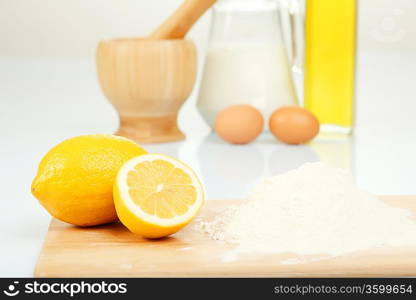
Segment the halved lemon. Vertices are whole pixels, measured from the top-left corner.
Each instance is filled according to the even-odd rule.
[[[200,210],[204,202],[204,189],[196,174],[185,164],[173,158],[158,154],[146,154],[134,158],[125,163],[118,172],[114,189],[114,200],[117,214],[121,222],[131,231],[147,238],[161,238],[177,232],[191,222]]]

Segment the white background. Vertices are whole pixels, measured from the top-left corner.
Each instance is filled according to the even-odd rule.
[[[153,0],[149,1],[141,0],[0,0],[0,35],[1,39],[0,56],[35,57],[92,57],[99,40],[115,37],[126,36],[146,36],[172,12],[182,1],[178,0]],[[413,52],[416,48],[416,4],[414,0],[358,0],[359,4],[360,20],[360,45],[365,49],[372,49],[377,50],[381,48],[385,51],[404,51]],[[205,43],[207,31],[209,27],[209,16],[205,15],[189,35],[193,39],[201,46]]]
[[[30,194],[30,184],[42,155],[52,146],[67,137],[96,132],[113,133],[117,126],[117,115],[102,94],[95,77],[94,55],[96,44],[100,39],[123,36],[146,36],[182,1],[173,0],[0,0],[0,123],[2,130],[0,149],[0,183],[1,191],[0,210],[3,214],[0,220],[0,276],[31,276],[50,218]],[[266,136],[256,143],[243,147],[228,146],[207,135],[209,131],[194,108],[198,87],[181,111],[180,124],[188,137],[187,142],[148,146],[149,151],[162,152],[176,156],[189,163],[199,173],[206,185],[209,199],[244,197],[260,178],[287,171],[307,161],[323,160],[334,165],[350,168],[354,174],[358,185],[376,194],[416,194],[414,170],[416,166],[416,83],[416,0],[359,0],[356,130],[352,139],[337,142],[315,141],[310,146],[292,147],[283,145]],[[189,36],[198,43],[201,62],[209,24],[208,14],[195,27]]]

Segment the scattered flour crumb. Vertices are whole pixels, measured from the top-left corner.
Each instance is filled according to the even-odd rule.
[[[196,224],[196,230],[207,234],[213,239],[236,244],[234,253],[249,252],[295,253],[305,255],[321,255],[334,256],[380,246],[416,246],[416,222],[410,211],[389,206],[374,196],[356,187],[351,174],[345,170],[333,168],[319,162],[317,163],[308,163],[293,171],[266,179],[253,190],[246,202],[239,206],[233,206],[225,209],[211,221],[201,221]],[[224,257],[225,261],[233,261],[231,253],[228,257]],[[295,262],[288,260],[289,264]]]

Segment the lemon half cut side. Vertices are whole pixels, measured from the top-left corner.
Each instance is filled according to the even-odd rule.
[[[177,232],[191,222],[199,212],[204,202],[204,189],[199,179],[192,169],[180,161],[165,155],[157,154],[146,154],[134,158],[125,163],[118,172],[114,189],[114,198],[117,214],[121,222],[132,232],[147,238],[161,238]]]

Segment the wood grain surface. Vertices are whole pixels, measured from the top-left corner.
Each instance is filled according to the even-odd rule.
[[[131,233],[119,223],[85,229],[72,226],[52,219],[34,274],[37,277],[387,277],[416,276],[416,248],[378,248],[333,258],[302,256],[289,253],[283,254],[262,254],[240,255],[235,259],[227,259],[234,246],[211,240],[206,236],[192,229],[193,224],[171,237],[159,240],[146,240]],[[392,206],[408,208],[416,214],[416,196],[384,196],[380,197]],[[210,219],[218,212],[228,205],[235,204],[240,201],[222,200],[209,200],[199,218]]]
[[[131,38],[121,38],[101,41],[98,46],[96,56],[97,72],[100,85],[105,95],[118,112],[120,119],[120,127],[117,134],[134,140],[140,143],[155,143],[182,140],[184,135],[177,126],[177,115],[181,107],[192,91],[195,83],[197,71],[197,51],[193,42],[189,40],[155,40]]]
[[[197,21],[217,0],[185,0],[179,8],[161,25],[148,37],[151,39],[181,39],[185,37],[188,32]]]

